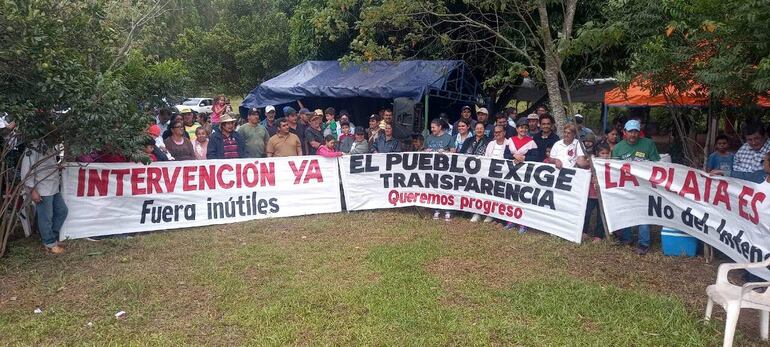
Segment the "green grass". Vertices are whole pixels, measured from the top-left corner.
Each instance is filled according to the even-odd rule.
[[[90,344],[195,345],[275,345],[298,344],[333,345],[484,345],[497,344],[533,346],[702,346],[720,343],[721,323],[706,325],[699,321],[702,296],[692,295],[713,279],[713,268],[696,260],[677,260],[653,254],[641,261],[629,251],[602,245],[576,245],[534,232],[521,236],[460,219],[448,225],[398,212],[371,212],[270,220],[142,235],[132,239],[95,242],[69,241],[68,254],[58,257],[42,255],[36,239],[12,242],[9,256],[0,262],[0,335],[6,345]],[[680,267],[694,279],[688,286],[667,273]],[[117,320],[112,315],[119,310],[127,311],[127,319]],[[624,267],[625,262],[634,262],[647,272]],[[738,342],[753,342],[750,337],[739,336]],[[44,314],[33,314],[34,307],[43,307]]]

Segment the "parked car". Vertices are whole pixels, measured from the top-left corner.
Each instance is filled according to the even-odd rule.
[[[177,112],[186,107],[197,113],[204,113],[208,114],[212,112],[213,98],[185,98],[180,105],[175,106]]]

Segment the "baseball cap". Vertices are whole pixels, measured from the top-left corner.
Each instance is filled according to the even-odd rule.
[[[532,113],[530,114],[525,118],[529,120],[530,119],[538,120],[539,118],[539,117],[536,113]]]
[[[356,136],[357,135],[365,135],[365,129],[361,127],[356,127],[354,132]]]
[[[489,113],[487,109],[485,108],[481,108],[476,112],[479,113],[483,113],[488,115]]]
[[[523,125],[529,126],[529,123],[527,118],[526,118],[523,117],[518,120],[517,120],[516,124],[517,128],[519,126],[525,126]]]
[[[160,127],[156,124],[154,124],[150,126],[147,131],[151,136],[155,138],[160,136],[161,135],[161,131]]]
[[[274,112],[275,112],[275,107],[271,105],[265,107],[265,113]]]
[[[259,114],[259,109],[257,108],[250,108],[249,110],[249,114]]]
[[[323,116],[324,114],[323,110],[319,109],[315,109],[314,112],[315,115]]]
[[[471,110],[471,107],[467,105],[466,105],[462,107],[462,110],[469,109],[467,110]]]
[[[192,113],[192,112],[191,108],[187,107],[182,107],[184,108],[180,108],[179,113],[182,114],[188,113]]]
[[[294,108],[290,106],[285,106],[287,107],[284,107],[282,111],[283,111],[284,116],[286,116],[297,112]]]
[[[624,128],[626,131],[630,131],[634,130],[639,131],[641,130],[641,125],[639,121],[637,120],[630,120],[626,122]]]
[[[303,107],[303,108],[300,109],[298,113],[303,114],[307,114],[312,112],[308,109]]]

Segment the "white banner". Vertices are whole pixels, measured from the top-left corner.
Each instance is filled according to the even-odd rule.
[[[770,184],[757,184],[742,180],[709,175],[702,171],[675,164],[655,162],[630,162],[594,159],[594,164],[597,174],[608,226],[611,231],[642,224],[665,226],[683,231],[720,250],[737,262],[759,262],[770,256],[770,213],[769,206]],[[754,273],[765,278],[770,278],[770,272],[765,268]]]
[[[94,163],[83,166],[72,164],[64,170],[62,193],[69,210],[60,238],[71,239],[93,236],[230,223],[272,217],[280,217],[337,212],[341,211],[338,164],[336,160],[313,156],[304,157],[166,162],[157,162],[147,165],[128,163],[101,164]]]
[[[462,211],[490,216],[541,230],[574,242],[580,243],[587,200],[590,171],[570,169],[559,170],[552,165],[530,162],[516,164],[508,160],[453,154],[413,152],[346,156],[339,159],[347,209],[351,211],[358,210],[415,206]]]

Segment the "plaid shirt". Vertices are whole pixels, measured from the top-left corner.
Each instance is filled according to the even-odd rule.
[[[743,144],[735,154],[733,166],[733,171],[744,172],[753,172],[763,170],[763,164],[762,162],[764,157],[770,150],[770,139],[765,142],[765,143],[759,150],[755,150],[747,143]]]

